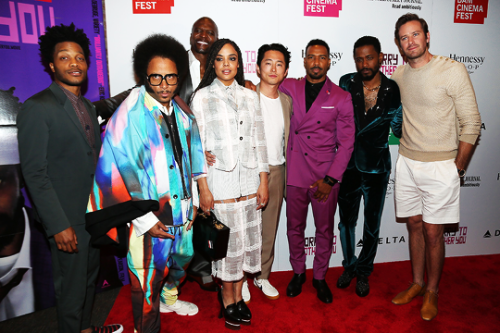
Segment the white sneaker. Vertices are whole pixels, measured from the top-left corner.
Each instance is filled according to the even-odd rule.
[[[250,303],[251,296],[249,291],[248,282],[246,280],[243,282],[242,291],[242,297],[245,303],[248,304]]]
[[[160,312],[163,313],[169,313],[174,312],[182,316],[192,316],[198,313],[199,311],[198,307],[194,304],[189,302],[183,301],[182,301],[178,299],[173,305],[168,305],[160,301]]]
[[[271,285],[268,279],[256,279],[255,277],[254,281],[254,285],[260,289],[261,289],[265,296],[270,299],[274,300],[278,299],[280,295],[278,291],[275,287]]]

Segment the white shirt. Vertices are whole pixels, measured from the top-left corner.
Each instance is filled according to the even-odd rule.
[[[284,123],[282,106],[280,98],[272,99],[260,93],[260,102],[262,113],[264,120],[265,135],[266,139],[269,165],[275,166],[285,164],[284,149]]]
[[[30,260],[30,249],[31,235],[28,217],[24,208],[23,208],[25,227],[24,237],[20,252],[12,256],[0,258],[0,271],[4,271],[0,277],[0,285],[8,284],[14,277],[19,269],[28,268],[19,285],[11,289],[7,295],[0,303],[0,321],[30,313],[34,311],[34,292],[32,278],[33,273]]]
[[[189,64],[189,69],[192,81],[193,89],[193,91],[197,88],[201,81],[200,73],[200,69],[201,65],[200,63],[193,54],[191,50],[188,50]]]

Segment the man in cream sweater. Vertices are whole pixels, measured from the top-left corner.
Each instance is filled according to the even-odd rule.
[[[432,55],[429,51],[430,36],[426,21],[413,14],[405,14],[397,20],[395,31],[395,40],[408,62],[396,70],[392,76],[400,88],[403,111],[403,125],[399,151],[400,155],[396,164],[395,185],[396,216],[400,218],[408,218],[407,222],[413,277],[413,282],[408,289],[398,294],[391,302],[399,305],[408,303],[417,296],[424,296],[421,315],[424,320],[432,320],[438,313],[437,302],[438,288],[444,261],[444,242],[443,233],[446,224],[459,223],[459,212],[460,178],[464,176],[467,165],[472,155],[474,145],[480,132],[481,121],[471,81],[464,65],[446,57]],[[424,275],[427,268],[427,286],[424,282]]]

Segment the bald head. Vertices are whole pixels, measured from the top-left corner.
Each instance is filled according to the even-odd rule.
[[[215,22],[211,18],[207,17],[202,17],[193,24],[191,36],[190,38],[191,50],[193,53],[204,54],[208,54],[210,48],[214,42],[218,40],[218,28]]]

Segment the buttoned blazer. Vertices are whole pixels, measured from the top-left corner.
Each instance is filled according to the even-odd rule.
[[[318,180],[328,175],[340,181],[347,166],[353,149],[355,130],[351,95],[340,88],[327,78],[320,92],[307,113],[306,110],[305,85],[307,80],[285,79],[279,89],[290,96],[293,102],[293,110],[290,122],[290,132],[287,150],[287,185],[307,188]]]
[[[85,224],[85,215],[95,170],[94,158],[93,153],[82,126],[70,101],[61,89],[56,83],[52,83],[49,87],[33,96],[24,102],[17,118],[19,149],[22,172],[37,213],[37,219],[41,221],[48,237],[60,232],[71,226]],[[98,155],[101,145],[100,132],[95,109],[89,100],[84,99],[84,104],[89,112],[94,128],[95,150]]]
[[[269,172],[263,120],[258,95],[253,91],[236,84],[235,94],[237,110],[231,106],[221,82],[215,79],[211,85],[199,90],[194,96],[191,107],[199,127],[202,144],[205,151],[209,151],[217,157],[213,167],[220,170],[229,171],[234,169],[238,160],[248,169],[258,168],[258,172]]]
[[[356,135],[353,153],[347,169],[357,168],[360,171],[366,173],[379,173],[390,172],[391,168],[391,157],[388,143],[390,128],[392,128],[393,132],[396,137],[401,137],[402,121],[402,107],[399,89],[395,81],[391,80],[381,73],[381,84],[377,98],[377,101],[374,107],[382,110],[381,115],[361,129],[360,125],[359,112],[365,110],[363,87],[360,76],[355,73],[351,73],[342,76],[339,82],[339,86],[343,89],[351,93],[354,109],[354,116],[356,127]]]
[[[288,143],[290,123],[290,119],[293,108],[292,101],[291,97],[280,91],[278,91],[283,113],[284,123],[284,154],[286,158],[286,152]],[[256,87],[256,92],[260,101],[260,82]]]

